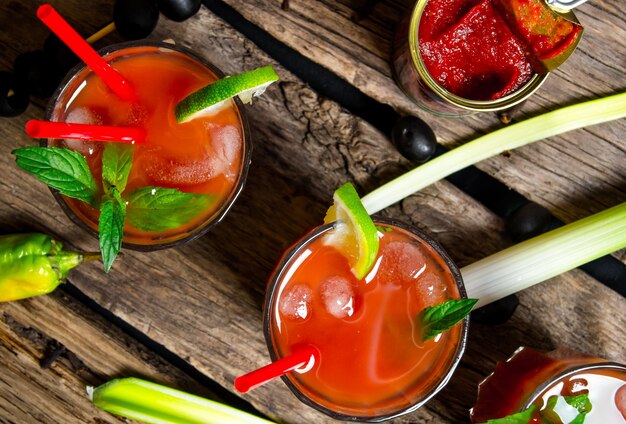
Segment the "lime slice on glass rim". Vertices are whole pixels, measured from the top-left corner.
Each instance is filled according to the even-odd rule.
[[[252,97],[261,95],[269,85],[278,80],[279,77],[271,66],[267,66],[261,68],[235,75],[226,77],[210,84],[192,93],[180,101],[175,108],[175,115],[178,123],[182,123],[190,121],[201,116],[209,116],[214,114],[225,108],[230,106],[230,99],[237,95],[244,104],[251,103]]]
[[[347,258],[354,276],[360,280],[364,278],[374,265],[378,253],[379,243],[378,232],[371,218],[361,203],[360,197],[351,183],[346,183],[334,192],[333,199],[334,203],[328,210],[324,220],[325,223],[335,222],[334,228],[326,233],[323,239],[323,244],[333,246]]]

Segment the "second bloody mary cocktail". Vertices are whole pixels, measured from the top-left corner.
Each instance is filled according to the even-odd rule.
[[[266,338],[273,360],[287,356],[305,346],[314,346],[319,352],[319,361],[306,373],[293,372],[283,378],[301,400],[339,419],[381,420],[412,411],[436,393],[449,379],[462,353],[467,329],[467,320],[431,340],[422,341],[418,315],[424,308],[465,296],[458,271],[442,250],[427,237],[386,221],[374,220],[379,229],[380,245],[375,265],[366,277],[359,281],[353,275],[347,260],[335,247],[324,245],[321,237],[331,226],[318,228],[287,253],[271,279],[266,300],[265,325]]]
[[[163,247],[176,241],[189,239],[202,233],[209,225],[222,217],[242,187],[249,162],[250,149],[245,118],[235,100],[216,114],[200,117],[185,123],[177,123],[173,109],[181,99],[221,77],[220,72],[178,48],[163,44],[153,45],[143,42],[114,48],[104,58],[132,84],[137,96],[136,103],[122,100],[109,90],[101,79],[87,68],[77,71],[57,95],[57,100],[49,109],[49,120],[54,121],[138,127],[146,130],[146,143],[134,145],[132,164],[126,188],[122,196],[126,198],[144,187],[174,188],[182,192],[202,195],[191,207],[171,209],[164,218],[150,219],[150,192],[143,196],[141,206],[127,203],[127,217],[124,228],[124,243],[131,246]],[[51,145],[77,150],[85,156],[90,169],[98,184],[102,184],[102,155],[104,144],[96,141],[52,140]],[[63,197],[62,203],[91,229],[97,230],[99,211],[80,200]]]

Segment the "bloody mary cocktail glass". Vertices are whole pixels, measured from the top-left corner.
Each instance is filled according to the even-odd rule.
[[[585,416],[584,424],[595,424],[622,423],[626,422],[626,365],[600,359],[562,348],[546,353],[541,352],[522,346],[507,361],[498,363],[494,372],[480,384],[477,401],[471,412],[472,423],[482,423],[492,419],[505,417],[525,410],[533,405],[537,407],[537,414],[551,404],[549,398],[561,396],[574,396],[587,393],[591,404],[591,410]],[[554,409],[561,418],[569,422],[575,418],[577,411],[565,403],[557,401]]]
[[[346,258],[333,247],[322,244],[323,235],[332,229],[332,224],[316,228],[287,251],[269,280],[264,309],[264,333],[273,362],[306,346],[313,346],[319,353],[319,360],[307,370],[294,371],[281,378],[301,401],[337,419],[378,422],[414,411],[436,394],[449,380],[461,357],[465,346],[468,327],[468,319],[426,342],[421,340],[417,316],[426,307],[466,296],[460,273],[448,256],[430,237],[415,229],[387,219],[373,218],[379,230],[380,247],[374,268],[359,282],[352,274]]]
[[[138,127],[146,130],[146,143],[134,145],[132,165],[125,192],[130,193],[142,187],[174,188],[183,192],[207,195],[211,200],[206,207],[191,213],[187,210],[173,210],[167,220],[176,223],[175,227],[163,229],[166,223],[156,223],[157,230],[135,227],[127,220],[124,227],[123,246],[139,250],[154,250],[173,246],[199,237],[223,218],[242,189],[246,178],[251,156],[251,141],[245,113],[239,100],[235,98],[228,107],[211,116],[200,117],[182,124],[177,123],[174,113],[174,106],[187,95],[224,76],[219,69],[186,50],[174,45],[143,40],[109,47],[98,52],[131,83],[139,99],[133,103],[122,100],[107,88],[103,81],[88,68],[81,64],[71,71],[55,93],[47,109],[47,119],[51,121]],[[102,191],[102,155],[104,143],[96,141],[63,140],[53,139],[43,144],[76,150],[85,156],[91,172]],[[72,221],[97,235],[99,211],[84,202],[63,196],[53,190],[55,197]]]

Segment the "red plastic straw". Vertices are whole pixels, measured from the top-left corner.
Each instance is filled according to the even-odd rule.
[[[26,132],[30,137],[37,138],[55,138],[85,140],[95,140],[111,142],[138,143],[144,143],[146,137],[145,130],[140,128],[109,126],[105,126],[85,124],[53,122],[34,120],[29,120],[26,125]]]
[[[235,379],[234,386],[241,393],[245,393],[265,383],[286,373],[294,370],[308,364],[311,360],[318,361],[319,357],[318,351],[314,347],[310,346],[297,351],[290,355],[270,364]]]
[[[98,75],[117,96],[124,100],[133,101],[135,98],[135,94],[131,84],[107,63],[98,54],[49,4],[44,4],[38,8],[37,13],[38,18],[52,31],[92,70]]]

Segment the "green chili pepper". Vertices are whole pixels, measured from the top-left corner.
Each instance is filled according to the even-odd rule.
[[[64,251],[61,243],[44,234],[35,233],[0,236],[0,302],[15,300],[46,294],[54,290],[65,278],[70,270],[81,263],[90,260],[97,259],[99,254],[87,254],[76,252]]]

